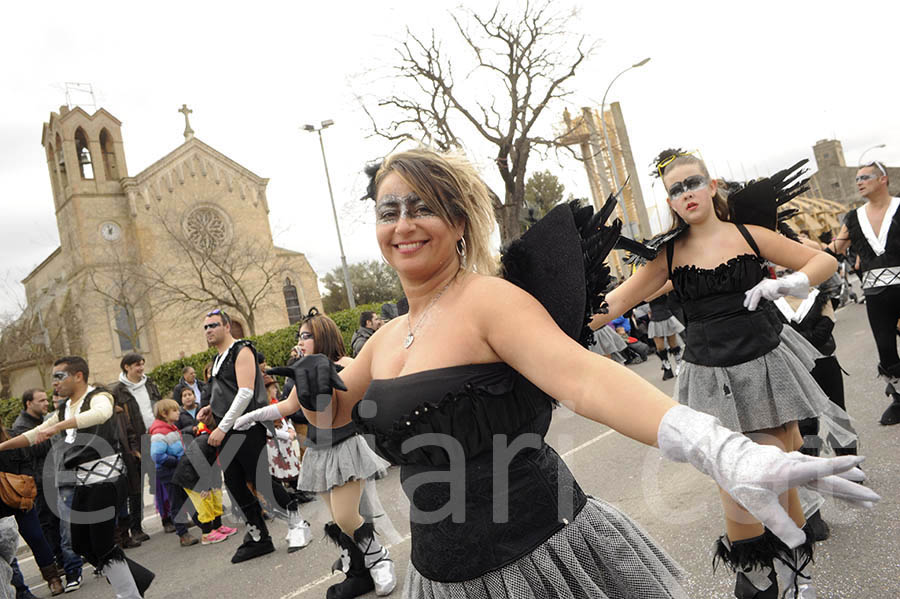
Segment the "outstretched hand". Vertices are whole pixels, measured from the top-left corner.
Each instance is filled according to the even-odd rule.
[[[296,392],[301,406],[312,411],[324,411],[330,403],[335,389],[345,391],[346,387],[338,374],[336,364],[322,354],[313,354],[304,357],[289,366],[269,369],[265,372],[271,375],[286,376],[294,379]]]
[[[844,456],[833,458],[821,458],[808,456],[797,452],[785,453],[777,447],[753,444],[737,463],[733,475],[722,481],[715,477],[731,496],[783,541],[791,547],[799,546],[805,539],[805,534],[793,521],[779,501],[779,496],[791,488],[802,486],[823,494],[839,498],[861,507],[871,508],[881,497],[873,491],[855,482],[865,480],[865,475],[856,467],[864,458],[856,456]]]
[[[845,456],[834,458],[815,458],[795,452],[787,453],[774,446],[757,444],[743,434],[724,428],[713,416],[679,405],[669,409],[661,420],[658,432],[658,445],[664,456],[675,461],[688,462],[712,478],[741,505],[790,547],[797,547],[805,541],[805,534],[792,520],[780,502],[778,497],[791,488],[802,486],[842,499],[862,507],[870,507],[881,498],[871,490],[851,481],[864,479],[863,473],[856,467],[864,458],[855,456]]]

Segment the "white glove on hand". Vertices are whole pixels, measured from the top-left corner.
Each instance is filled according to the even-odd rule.
[[[745,293],[744,307],[751,311],[755,311],[761,299],[766,299],[771,301],[789,295],[800,298],[806,298],[809,293],[809,280],[806,274],[801,271],[797,271],[776,279],[764,279]]]
[[[779,496],[792,487],[803,486],[869,508],[881,498],[871,490],[848,480],[864,480],[864,475],[855,466],[864,459],[856,456],[845,456],[829,459],[806,456],[797,452],[787,453],[776,447],[756,444],[743,434],[726,429],[713,416],[679,405],[669,410],[662,419],[658,432],[658,445],[663,455],[674,461],[690,463],[702,472],[710,476],[739,503],[790,547],[795,548],[804,543],[805,535],[796,525],[779,502]]]
[[[233,430],[242,431],[249,429],[254,423],[262,421],[274,421],[282,417],[278,408],[278,404],[270,404],[270,405],[262,407],[242,415],[236,419]]]

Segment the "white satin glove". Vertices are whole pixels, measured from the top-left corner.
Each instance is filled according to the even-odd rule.
[[[806,274],[801,271],[797,271],[776,279],[763,279],[752,288],[745,293],[744,307],[751,311],[755,311],[761,299],[766,299],[772,301],[787,295],[800,298],[806,298],[809,293],[809,280]]]
[[[242,415],[237,418],[232,430],[243,431],[248,429],[257,422],[268,421],[273,421],[282,418],[277,404],[270,404],[270,405],[262,407]]]
[[[790,488],[804,486],[821,493],[833,496],[863,507],[870,507],[881,498],[871,490],[850,481],[864,479],[864,474],[856,466],[864,459],[856,456],[845,456],[834,458],[815,458],[795,452],[787,453],[776,447],[756,444],[744,435],[721,426],[713,416],[679,405],[669,410],[662,419],[658,432],[658,445],[664,457],[679,462],[687,462],[711,477],[739,503],[791,548],[797,547],[805,541],[805,534],[793,521],[779,502],[779,496]]]

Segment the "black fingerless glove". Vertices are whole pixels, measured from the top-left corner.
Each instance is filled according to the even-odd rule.
[[[346,387],[338,374],[337,365],[325,356],[321,354],[314,354],[301,358],[289,366],[273,368],[265,372],[270,375],[285,376],[291,378],[294,382],[298,398],[301,406],[309,410],[319,412],[324,410],[329,406],[335,389],[346,391]]]

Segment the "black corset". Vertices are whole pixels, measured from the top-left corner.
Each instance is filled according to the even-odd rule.
[[[681,298],[686,320],[684,360],[688,362],[708,366],[722,367],[735,365],[757,358],[774,349],[780,342],[781,326],[763,301],[756,311],[749,311],[743,305],[745,293],[766,276],[764,261],[756,255],[746,254],[735,257],[713,269],[684,266],[673,269],[671,279],[675,290]]]
[[[455,366],[372,382],[363,400],[354,407],[353,420],[383,457],[402,466],[401,481],[411,504],[412,561],[418,571],[431,580],[449,582],[472,579],[524,556],[577,516],[587,499],[561,458],[542,440],[549,426],[553,405],[549,398],[504,363]],[[508,482],[495,482],[495,474]]]

